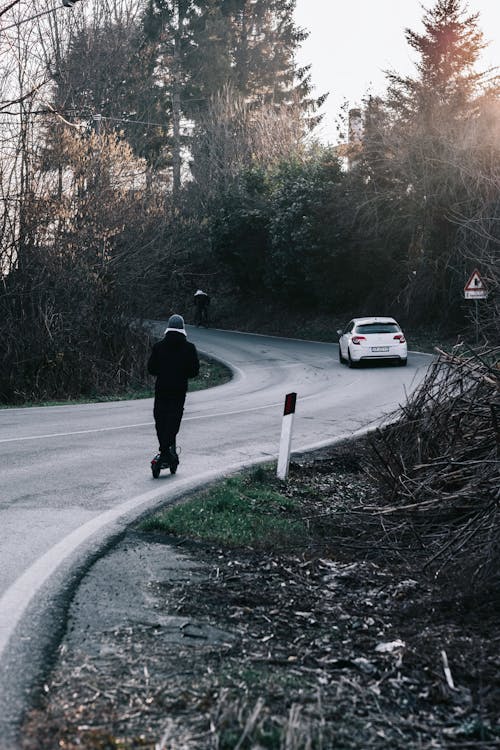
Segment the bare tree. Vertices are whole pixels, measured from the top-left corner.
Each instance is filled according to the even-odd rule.
[[[2,283],[0,294],[0,400],[9,402],[110,389],[115,391],[144,376],[145,337],[129,325],[135,301],[131,288],[138,294],[142,260],[138,251],[147,247],[161,219],[162,203],[149,192],[147,202],[144,196],[144,162],[133,157],[129,147],[115,134],[98,136],[87,132],[50,106],[52,87],[51,69],[66,52],[72,25],[84,22],[89,11],[87,3],[80,3],[76,16],[61,11],[54,1],[52,13],[39,10],[45,3],[31,3],[29,16],[23,4],[11,6],[3,17],[12,19],[1,43],[0,95],[4,105],[0,114],[0,198],[4,208],[1,225],[0,268]],[[110,1],[101,4],[109,14],[133,10],[132,3]],[[52,141],[51,161],[47,159],[47,132],[58,130],[58,138]]]

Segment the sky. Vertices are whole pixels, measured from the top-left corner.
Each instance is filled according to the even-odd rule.
[[[423,8],[432,8],[435,0],[366,0],[296,0],[295,23],[311,33],[303,44],[296,59],[299,66],[311,64],[311,75],[315,95],[331,92],[321,111],[325,114],[316,134],[324,143],[338,143],[337,127],[338,116],[343,103],[347,101],[350,108],[358,106],[366,93],[383,94],[385,89],[384,70],[393,69],[402,74],[413,74],[416,55],[406,42],[405,29],[422,32]],[[500,66],[500,0],[468,0],[469,14],[479,12],[479,26],[484,35],[484,40],[490,43],[483,53],[479,67],[483,70],[493,66]]]

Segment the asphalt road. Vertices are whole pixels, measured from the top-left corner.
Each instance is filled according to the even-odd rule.
[[[240,467],[277,458],[285,393],[296,390],[298,396],[291,450],[302,451],[328,444],[377,424],[381,417],[394,411],[421,379],[430,361],[429,355],[410,353],[408,367],[376,366],[352,370],[338,363],[338,345],[191,328],[188,335],[200,350],[231,364],[235,378],[226,385],[188,395],[179,441],[181,462],[176,476],[163,471],[159,480],[152,480],[149,463],[157,448],[151,400],[0,410],[0,749],[16,747],[16,728],[24,708],[31,702],[55,644],[64,630],[67,605],[84,571],[130,522],[159,505],[174,500],[191,489]]]

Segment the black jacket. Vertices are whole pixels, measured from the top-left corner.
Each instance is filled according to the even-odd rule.
[[[204,293],[200,294],[194,294],[194,302],[197,309],[201,310],[209,307],[210,303],[210,298],[208,294]]]
[[[168,395],[176,393],[185,395],[188,387],[188,379],[196,376],[199,371],[199,361],[196,347],[192,343],[187,341],[184,334],[173,331],[168,331],[162,340],[154,344],[148,363],[148,372],[156,377],[155,396]]]

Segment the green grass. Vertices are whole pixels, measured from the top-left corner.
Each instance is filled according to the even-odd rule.
[[[256,472],[252,475],[240,475],[223,481],[212,488],[183,503],[170,508],[148,519],[141,524],[142,529],[148,531],[160,531],[168,534],[232,546],[246,546],[264,548],[286,547],[295,544],[306,532],[303,523],[294,516],[295,502],[270,486],[265,474],[262,480],[262,473]]]
[[[153,378],[151,378],[151,385],[142,384],[124,391],[107,394],[93,394],[86,396],[58,400],[28,401],[21,404],[0,404],[0,409],[17,408],[27,408],[35,406],[55,406],[90,403],[101,403],[115,401],[145,399],[154,397],[154,391]],[[189,392],[196,391],[217,386],[229,381],[232,376],[230,369],[221,363],[205,356],[200,356],[200,371],[198,376],[189,381]]]
[[[13,404],[0,404],[0,409],[21,408],[41,407],[74,405],[90,403],[103,403],[117,401],[143,399],[154,397],[154,389],[150,388],[139,388],[120,392],[113,394],[103,394],[105,395],[94,394],[78,397],[69,397],[66,399],[42,400],[38,401],[34,400]]]
[[[223,384],[231,380],[232,376],[231,370],[226,366],[218,361],[205,356],[200,356],[200,371],[197,377],[189,380],[189,391],[191,392],[213,387]]]

